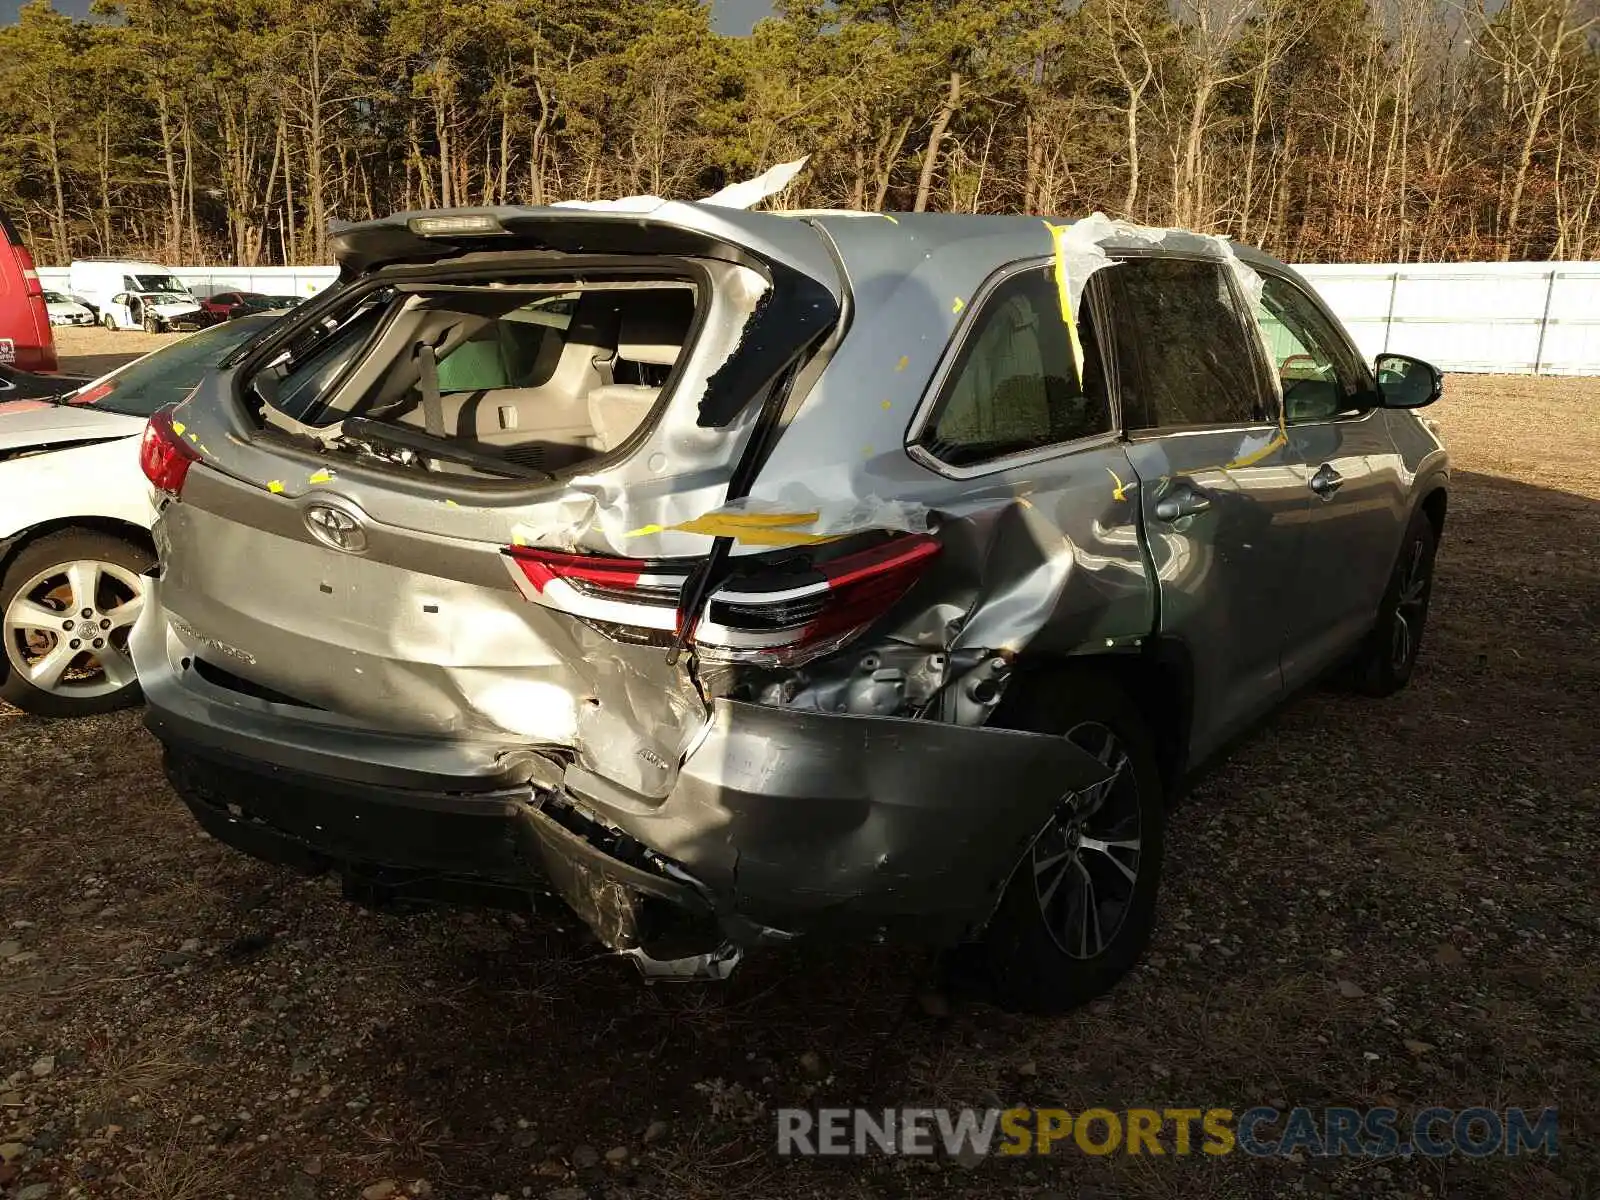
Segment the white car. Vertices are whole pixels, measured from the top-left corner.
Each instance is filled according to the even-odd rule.
[[[100,323],[110,330],[141,328],[150,333],[203,328],[213,323],[188,288],[170,269],[153,263],[113,260],[74,260],[69,267],[69,292],[98,306]]]
[[[91,325],[95,324],[95,315],[89,308],[63,293],[52,291],[43,292],[49,321],[52,326]]]
[[[142,573],[155,562],[149,528],[154,516],[139,459],[141,434],[151,413],[182,400],[226,353],[255,336],[278,318],[273,314],[242,318],[190,336],[138,359],[60,399],[0,401],[0,699],[39,716],[73,716],[106,711],[138,701],[139,691],[125,642],[143,599]]]

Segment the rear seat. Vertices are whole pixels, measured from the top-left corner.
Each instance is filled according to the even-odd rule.
[[[693,293],[686,289],[647,293],[628,303],[621,314],[613,379],[620,375],[661,382],[613,382],[593,388],[587,395],[588,413],[602,451],[611,451],[627,439],[647,417],[659,397],[666,376],[681,354],[693,316]]]

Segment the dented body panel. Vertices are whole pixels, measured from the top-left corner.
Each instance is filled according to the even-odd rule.
[[[384,837],[384,805],[401,805],[405,830],[458,829],[485,853],[480,883],[560,895],[607,944],[672,974],[723,973],[745,948],[819,929],[900,930],[948,943],[980,932],[1022,854],[1063,803],[1108,778],[1107,766],[1065,739],[1002,728],[993,720],[1016,670],[1087,657],[1117,667],[1176,662],[1184,744],[1166,758],[1180,774],[1357,642],[1371,625],[1405,525],[1447,469],[1441,447],[1411,414],[1372,409],[1358,419],[1289,425],[1264,336],[1253,332],[1237,376],[1261,387],[1259,418],[1221,429],[1127,430],[1128,384],[1106,358],[1102,422],[972,462],[934,453],[928,434],[998,295],[1019,279],[1056,281],[1045,317],[1070,329],[1078,404],[1091,397],[1080,323],[1109,311],[1089,279],[1133,254],[1170,253],[1218,264],[1241,306],[1278,265],[1208,237],[1091,222],[1081,230],[1028,218],[738,213],[653,201],[640,211],[471,209],[470,218],[498,223],[504,243],[421,236],[409,214],[339,234],[344,292],[303,317],[299,332],[381,286],[474,288],[642,270],[630,255],[695,280],[695,317],[665,375],[639,384],[651,412],[628,439],[547,478],[497,476],[449,459],[353,452],[344,422],[305,426],[251,400],[250,379],[281,361],[294,329],[229,365],[176,413],[198,454],[180,494],[163,499],[156,534],[162,560],[132,647],[178,789],[207,829],[255,853],[427,890],[443,870],[437,857]],[[1348,490],[1329,502],[1311,494],[1310,478],[1330,460],[1348,470]],[[312,815],[327,804],[354,806],[334,842]],[[1001,347],[998,390],[1027,357]],[[255,781],[227,800],[229,772]],[[275,778],[302,800],[273,796]]]

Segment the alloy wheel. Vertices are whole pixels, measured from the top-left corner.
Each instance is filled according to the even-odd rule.
[[[1424,538],[1418,537],[1412,544],[1402,574],[1391,634],[1391,662],[1394,670],[1403,670],[1410,662],[1419,640],[1426,612],[1431,576],[1426,559]]]
[[[6,606],[0,625],[9,666],[41,691],[78,699],[92,699],[112,694],[135,682],[136,676],[127,648],[128,637],[144,601],[140,577],[124,566],[98,560],[80,560],[48,567],[26,582]]]
[[[1066,739],[1091,753],[1112,772],[1104,782],[1064,798],[1051,822],[1033,842],[1031,864],[1039,910],[1052,939],[1063,953],[1074,959],[1090,959],[1103,952],[1117,936],[1130,909],[1140,867],[1140,823],[1138,786],[1129,754],[1111,728],[1097,722],[1084,722],[1067,731]]]

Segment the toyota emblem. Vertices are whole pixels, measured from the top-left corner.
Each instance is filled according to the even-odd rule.
[[[368,540],[364,526],[358,517],[345,509],[324,503],[315,503],[307,507],[304,514],[305,524],[314,537],[327,546],[345,553],[358,554],[367,550]]]

